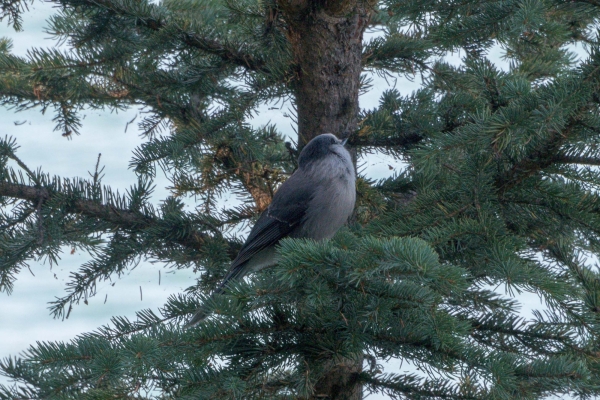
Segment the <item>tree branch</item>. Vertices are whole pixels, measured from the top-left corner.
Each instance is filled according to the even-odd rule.
[[[396,147],[409,148],[421,142],[424,138],[419,132],[409,132],[404,134],[402,133],[393,137],[384,137],[373,135],[369,136],[353,135],[348,138],[348,144],[352,146],[379,147]]]
[[[88,217],[100,219],[120,226],[127,229],[146,227],[153,223],[153,218],[128,210],[124,210],[101,204],[90,200],[80,199],[75,199],[67,208],[67,212],[83,214]],[[52,196],[49,190],[44,188],[38,188],[26,185],[5,182],[0,184],[0,196],[9,197],[36,202],[47,202]]]
[[[553,131],[548,141],[544,145],[533,150],[530,154],[514,164],[510,170],[498,176],[495,183],[500,192],[504,192],[516,186],[529,177],[556,162],[557,153],[562,145],[571,135],[573,131],[578,124],[578,120],[572,117],[566,125],[562,132]],[[584,108],[579,111],[583,112]]]
[[[119,4],[114,3],[110,0],[83,0],[74,2],[73,7],[78,6],[82,3],[90,7],[101,7],[112,11],[118,15],[136,18],[136,24],[157,32],[166,30],[175,32],[182,42],[187,45],[217,56],[226,61],[253,71],[269,72],[264,59],[255,56],[227,46],[214,39],[209,39],[196,34],[190,33],[185,31],[174,24],[169,23],[157,18],[149,13],[145,19],[139,12],[135,13]],[[159,7],[153,5],[148,5],[151,9]],[[65,3],[70,2],[66,0]]]
[[[258,71],[266,73],[271,72],[262,59],[244,52],[226,47],[218,41],[213,39],[209,39],[196,35],[187,33],[183,33],[183,42],[190,46],[218,56],[223,60],[245,68],[252,71]]]
[[[558,163],[575,164],[579,164],[599,166],[600,164],[600,159],[596,158],[580,156],[557,155],[554,160],[554,161]]]
[[[116,208],[109,205],[102,204],[92,200],[77,198],[67,202],[66,212],[74,214],[80,214],[90,218],[94,218],[111,223],[123,229],[147,229],[156,226],[161,222],[157,219],[134,211]],[[0,196],[24,200],[31,201],[37,204],[40,202],[44,203],[52,199],[56,195],[45,188],[38,188],[31,186],[20,184],[4,182],[0,184]],[[210,237],[205,233],[197,231],[192,231],[181,237],[174,238],[173,241],[186,247],[196,249],[201,248]],[[228,242],[228,252],[231,258],[234,258],[238,250],[238,246],[234,243]]]

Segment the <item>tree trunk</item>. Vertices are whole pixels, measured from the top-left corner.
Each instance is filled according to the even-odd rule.
[[[298,143],[300,148],[317,135],[325,133],[332,133],[339,137],[346,137],[358,128],[358,100],[361,66],[363,33],[368,24],[372,8],[369,2],[357,0],[278,0],[278,5],[283,11],[287,26],[287,35],[292,47],[297,68],[297,76],[293,83],[298,121]],[[328,372],[315,386],[314,399],[347,400],[362,400],[362,386],[356,383],[356,378],[362,369],[362,361],[346,360],[329,360],[325,368]]]
[[[363,33],[370,16],[370,6],[365,2],[356,1],[330,0],[280,0],[278,5],[282,8],[288,27],[287,36],[292,46],[297,67],[297,78],[293,83],[298,121],[299,144],[300,148],[317,135],[324,133],[331,133],[343,137],[356,130],[357,124],[359,83],[361,71],[362,43]]]

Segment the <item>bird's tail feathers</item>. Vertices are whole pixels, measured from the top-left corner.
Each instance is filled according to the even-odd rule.
[[[196,311],[193,316],[184,326],[184,328],[190,328],[207,318],[213,311],[209,304],[214,302],[215,298],[226,291],[228,283],[232,281],[243,278],[247,273],[243,264],[234,268],[230,271],[219,285],[211,294],[200,306]]]
[[[214,302],[215,297],[223,292],[223,288],[219,287],[214,291],[211,294],[200,306],[196,311],[193,316],[184,326],[184,328],[189,328],[194,326],[202,321],[212,313],[212,307],[209,305]]]
[[[225,290],[230,281],[242,279],[249,271],[247,270],[246,265],[249,262],[247,261],[242,264],[236,266],[229,271],[215,291],[221,293]]]

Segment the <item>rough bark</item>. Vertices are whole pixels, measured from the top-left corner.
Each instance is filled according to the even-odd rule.
[[[296,77],[292,83],[295,96],[298,124],[298,143],[300,148],[317,135],[324,133],[332,133],[340,137],[346,137],[358,129],[358,100],[361,66],[363,33],[369,22],[372,6],[368,1],[346,0],[278,0],[278,5],[283,12],[287,28],[287,37],[291,44],[297,69]],[[321,380],[316,383],[312,399],[351,400],[362,399],[362,385],[356,383],[356,378],[362,370],[362,361],[345,359],[325,361],[324,367],[328,371]]]
[[[339,136],[345,136],[357,129],[358,97],[361,70],[362,42],[364,29],[368,25],[371,7],[367,2],[353,1],[334,1],[280,0],[278,3],[284,13],[287,24],[287,35],[293,50],[297,76],[293,83],[297,111],[299,142],[301,147],[316,136],[323,133],[333,133]]]

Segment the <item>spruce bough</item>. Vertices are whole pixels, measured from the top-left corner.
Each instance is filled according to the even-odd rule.
[[[66,343],[39,343],[17,358],[4,358],[0,370],[15,383],[0,387],[0,398],[226,398],[359,399],[372,392],[406,399],[537,399],[552,395],[590,398],[600,394],[600,275],[592,260],[600,251],[599,149],[600,55],[596,31],[600,7],[595,1],[333,1],[284,0],[198,1],[54,0],[59,13],[50,19],[49,34],[64,40],[70,50],[33,50],[24,58],[11,54],[9,40],[0,42],[0,99],[7,108],[53,110],[57,128],[67,137],[78,133],[82,108],[114,109],[143,104],[148,112],[140,124],[145,139],[130,162],[139,179],[124,197],[102,184],[100,170],[90,179],[66,179],[31,170],[18,157],[16,141],[8,137],[0,142],[0,289],[10,293],[18,270],[43,257],[55,262],[64,244],[91,252],[90,261],[74,272],[64,294],[50,305],[56,318],[80,311],[76,305],[96,292],[95,282],[120,274],[143,257],[198,271],[198,281],[184,293],[174,294],[160,310],[141,310],[135,321],[116,316],[111,324]],[[357,182],[357,205],[352,223],[327,243],[288,239],[281,243],[279,264],[231,287],[226,294],[208,302],[215,315],[191,330],[181,326],[219,281],[241,245],[229,232],[250,223],[270,202],[275,190],[295,168],[298,151],[313,137],[324,132],[347,135],[358,160],[376,149],[404,163],[403,171],[379,182],[364,176]],[[247,121],[261,103],[286,100],[296,113],[298,135],[288,144],[273,124],[253,129]],[[360,110],[357,95],[370,88],[363,72],[423,77],[421,88],[406,97],[390,86],[377,103]],[[154,207],[149,200],[158,167],[173,181],[172,195]],[[26,1],[1,1],[0,14],[18,29]],[[520,292],[537,294],[545,305],[530,318],[520,317]],[[215,201],[223,193],[234,193],[246,201],[242,207],[218,210]],[[501,48],[510,66],[503,71],[487,57],[492,48]],[[416,367],[413,373],[381,367],[389,359],[401,359]],[[441,57],[454,50],[464,55],[460,66],[445,63]],[[572,44],[584,45],[588,55],[578,62],[570,50]],[[184,196],[197,196],[199,208],[183,210]],[[375,39],[365,40],[365,30],[381,32]]]

